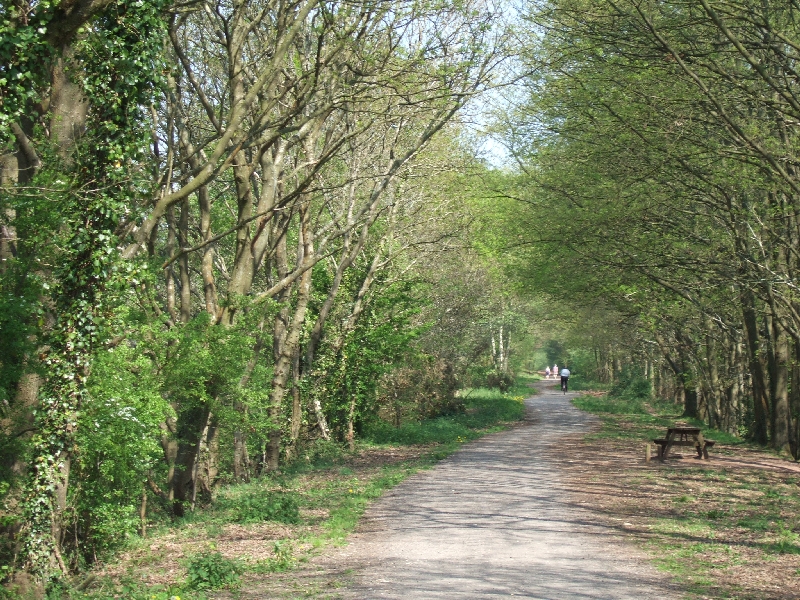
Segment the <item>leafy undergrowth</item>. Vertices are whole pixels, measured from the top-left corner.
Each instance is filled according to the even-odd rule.
[[[227,486],[218,491],[211,507],[197,510],[174,524],[151,525],[148,538],[132,540],[127,549],[93,573],[84,590],[67,592],[64,597],[76,599],[185,600],[236,596],[256,583],[292,571],[326,547],[343,543],[370,502],[412,474],[451,454],[464,442],[510,425],[524,416],[523,397],[531,395],[530,388],[522,386],[505,393],[479,389],[465,395],[465,412],[399,428],[378,428],[372,435],[374,441],[360,443],[355,452],[346,452],[338,445],[324,442],[281,473],[245,484]],[[280,597],[273,590],[266,597]]]
[[[590,390],[595,391],[606,391],[611,388],[611,384],[600,384],[595,381],[587,380],[581,373],[570,375],[569,384],[569,389],[572,391],[586,391]],[[553,379],[557,381],[556,378]]]
[[[379,444],[427,444],[434,443],[445,444],[470,440],[502,427],[502,423],[521,420],[525,411],[522,401],[525,397],[531,395],[531,390],[514,387],[507,394],[499,395],[496,391],[484,389],[468,390],[465,400],[466,408],[464,413],[441,417],[424,421],[420,423],[406,423],[397,428],[385,421],[375,424],[368,429],[366,435],[373,442]]]
[[[645,444],[664,435],[667,426],[680,420],[678,406],[635,400],[619,400],[607,397],[581,397],[574,401],[579,408],[597,414],[603,423],[600,430],[585,437],[578,446],[579,460],[564,466],[576,501],[592,507],[594,516],[623,536],[639,543],[655,560],[659,567],[674,575],[697,598],[784,599],[800,598],[800,466],[721,432],[704,429],[704,435],[717,441],[709,461],[697,460],[691,448],[661,464],[658,460],[645,463]]]

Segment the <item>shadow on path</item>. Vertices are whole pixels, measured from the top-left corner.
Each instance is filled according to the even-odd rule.
[[[559,460],[568,460],[576,442],[558,449],[558,441],[591,428],[595,418],[577,410],[568,402],[575,394],[564,395],[547,381],[537,386],[542,393],[525,401],[529,414],[525,425],[472,442],[431,470],[409,478],[370,507],[357,533],[333,560],[355,567],[351,586],[338,592],[343,598],[467,598],[474,599],[516,596],[530,598],[606,598],[611,599],[678,598],[682,595],[633,548],[621,542],[613,529],[598,524],[591,516],[591,509],[570,504],[559,474]]]

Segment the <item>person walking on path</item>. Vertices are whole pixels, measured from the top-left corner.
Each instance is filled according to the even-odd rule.
[[[552,370],[553,378],[555,378],[558,374],[558,365],[556,364],[555,363]]]
[[[545,374],[547,379],[551,378],[550,377],[551,371],[549,365],[548,365],[545,370]]]

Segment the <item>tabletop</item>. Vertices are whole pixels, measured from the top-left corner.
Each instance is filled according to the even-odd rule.
[[[681,434],[696,434],[701,432],[701,428],[697,427],[679,426],[674,427],[669,427],[667,432],[671,432]]]

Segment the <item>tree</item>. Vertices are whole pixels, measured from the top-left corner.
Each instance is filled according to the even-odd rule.
[[[570,265],[580,296],[601,291],[645,320],[645,329],[659,334],[664,359],[680,382],[687,412],[737,428],[731,407],[739,402],[737,377],[720,375],[742,369],[752,373],[752,422],[747,424],[754,439],[769,441],[778,449],[788,449],[793,425],[789,416],[787,335],[791,335],[791,288],[782,272],[793,271],[791,252],[795,231],[792,202],[795,197],[793,171],[781,165],[790,159],[792,132],[786,121],[794,110],[793,92],[777,80],[786,72],[791,45],[764,47],[764,39],[793,40],[793,8],[751,3],[704,2],[696,6],[683,3],[547,3],[529,16],[543,34],[530,59],[540,70],[528,80],[532,99],[508,126],[508,140],[524,168],[526,183],[511,195],[531,205],[532,223],[548,251]],[[645,309],[655,303],[659,312]]]
[[[143,108],[150,104],[160,68],[163,23],[160,2],[135,4],[97,1],[18,3],[2,7],[3,39],[2,120],[8,151],[3,158],[4,274],[24,285],[38,287],[40,306],[26,317],[35,318],[37,312],[52,323],[39,343],[39,359],[49,375],[39,393],[35,434],[31,444],[31,473],[26,495],[26,559],[36,572],[46,577],[67,570],[58,548],[64,534],[63,518],[78,414],[84,399],[91,355],[103,338],[100,331],[106,312],[106,290],[120,273],[116,251],[117,227],[143,182],[138,165],[148,133],[141,125]],[[38,390],[25,388],[27,404]],[[25,370],[36,371],[29,354]]]

